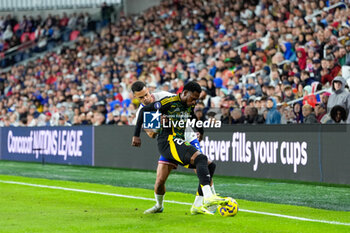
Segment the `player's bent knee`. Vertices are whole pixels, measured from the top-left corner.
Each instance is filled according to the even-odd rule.
[[[208,160],[207,156],[203,155],[204,154],[200,154],[195,158],[194,163],[194,165],[203,164],[207,165]]]
[[[201,152],[199,151],[196,152],[192,155],[190,157],[190,164],[194,165],[195,163],[195,161],[200,154],[201,156]]]

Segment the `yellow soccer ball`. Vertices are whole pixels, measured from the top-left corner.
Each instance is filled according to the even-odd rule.
[[[217,209],[220,215],[226,217],[232,217],[236,215],[239,209],[239,208],[238,204],[236,200],[230,197],[227,197],[228,200],[229,198],[229,202],[225,205],[219,205]]]

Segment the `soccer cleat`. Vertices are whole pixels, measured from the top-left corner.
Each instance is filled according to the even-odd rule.
[[[161,213],[162,213],[164,209],[163,207],[160,207],[156,205],[152,207],[151,208],[144,211],[144,214]]]
[[[214,213],[210,212],[205,206],[201,206],[197,207],[193,205],[192,205],[191,209],[191,213],[192,215],[201,214],[214,215]]]
[[[218,206],[219,205],[212,205],[210,206],[209,207],[208,205],[207,210],[214,214],[216,213]]]
[[[207,207],[214,205],[224,205],[228,203],[229,201],[228,199],[221,197],[217,195],[212,195],[212,196],[208,198],[204,198],[204,206]]]

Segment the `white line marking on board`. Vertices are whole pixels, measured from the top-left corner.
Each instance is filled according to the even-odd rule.
[[[78,189],[69,188],[63,187],[53,186],[34,184],[21,182],[0,180],[0,183],[14,184],[34,187],[47,188],[52,189],[69,191],[85,193],[96,194],[110,196],[111,196],[134,199],[145,200],[154,201],[154,198],[137,197],[135,196],[125,195],[110,193],[94,191]],[[242,209],[239,209],[239,211],[257,214],[272,216],[291,219],[302,221],[316,222],[337,225],[341,225],[350,226],[350,223],[346,223],[334,221],[319,220],[317,219],[311,219],[300,217],[285,215],[278,214],[258,211]],[[165,202],[170,203],[185,205],[192,205],[192,203],[181,202],[169,200],[165,200]]]

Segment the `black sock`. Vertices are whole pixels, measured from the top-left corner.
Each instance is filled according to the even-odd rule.
[[[211,178],[212,179],[215,172],[216,166],[217,165],[213,162],[211,162],[208,166],[209,171]]]
[[[208,166],[209,173],[210,173],[211,179],[211,181],[214,174],[216,168],[216,164],[213,162],[211,162]],[[203,193],[201,185],[199,183],[198,190],[198,194],[199,196],[203,196]]]
[[[206,186],[204,185],[210,185],[210,181],[211,179],[208,167],[208,161],[206,156],[202,154],[201,154],[197,156],[198,157],[194,160],[194,164],[196,168],[197,172],[197,177],[198,175],[200,185]]]

